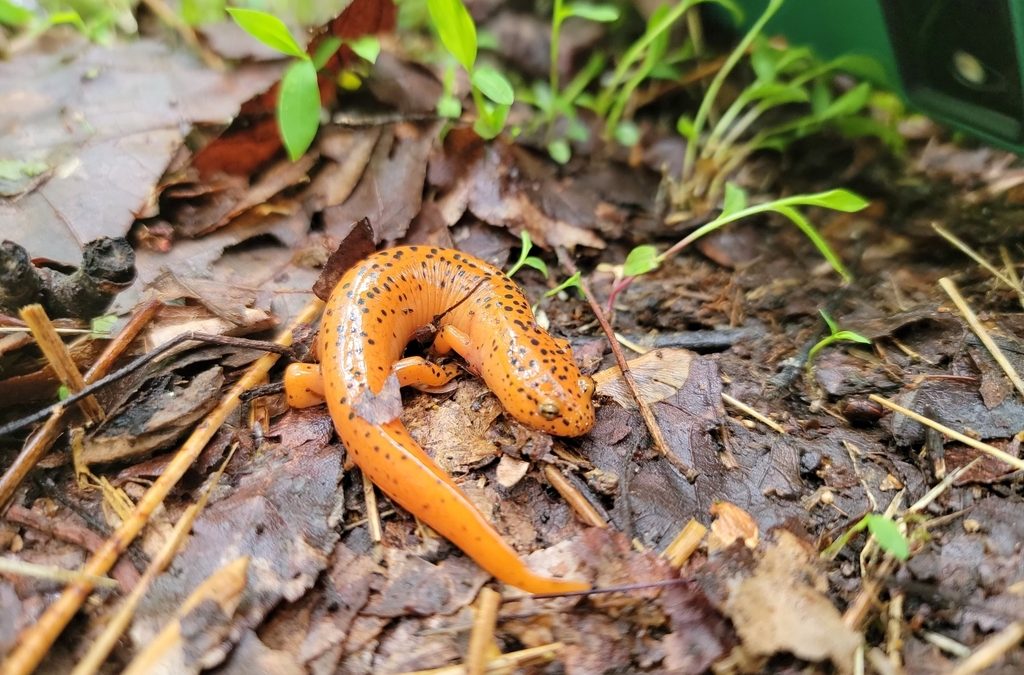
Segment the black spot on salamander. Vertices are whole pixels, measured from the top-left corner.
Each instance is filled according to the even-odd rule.
[[[375,345],[376,343],[374,339],[368,337],[367,342],[370,345]]]

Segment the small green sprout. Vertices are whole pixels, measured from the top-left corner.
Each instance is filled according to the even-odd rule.
[[[375,36],[364,36],[347,40],[328,37],[311,57],[290,32],[284,22],[272,14],[262,11],[228,7],[227,12],[241,28],[268,47],[294,59],[285,72],[278,91],[277,112],[278,124],[284,146],[291,160],[295,161],[304,154],[312,143],[319,127],[321,104],[317,73],[343,43],[348,46],[359,56],[372,64],[380,53],[380,42]]]
[[[823,558],[832,559],[840,552],[855,535],[866,529],[874,538],[881,549],[901,561],[906,561],[909,557],[909,543],[896,522],[881,514],[869,513],[851,527],[821,554]]]
[[[807,369],[810,370],[819,352],[826,347],[837,342],[848,342],[864,344],[871,344],[871,340],[861,334],[848,330],[841,330],[837,324],[828,313],[823,310],[818,310],[829,329],[830,334],[826,336],[813,345],[808,353],[807,360]]]
[[[557,286],[545,292],[543,297],[547,298],[552,297],[565,290],[575,287],[581,298],[585,296],[581,285],[581,273],[578,271]]]
[[[70,395],[70,390],[67,385],[61,384],[58,389],[57,396],[59,401],[63,401],[67,399]]]
[[[530,256],[529,254],[532,248],[532,242],[529,234],[525,229],[521,233],[521,240],[522,244],[520,254],[518,259],[507,272],[507,276],[511,278],[520,269],[524,266],[528,266],[541,272],[546,279],[549,275],[547,267],[543,260],[535,256]]]
[[[493,67],[477,65],[478,41],[476,25],[462,0],[427,0],[427,6],[430,17],[443,46],[469,74],[473,100],[476,106],[477,118],[474,124],[474,131],[484,139],[492,139],[503,131],[508,113],[515,98],[513,88],[504,75]],[[456,109],[452,102],[453,80],[446,84],[446,89],[438,103],[439,114],[451,118]]]

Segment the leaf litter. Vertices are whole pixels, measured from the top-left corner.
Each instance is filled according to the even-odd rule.
[[[857,242],[866,250],[853,293],[807,266],[812,251],[796,233],[763,220],[721,235],[637,281],[618,300],[615,329],[657,347],[630,364],[673,454],[699,472],[692,485],[656,451],[585,304],[569,295],[540,303],[555,332],[568,338],[600,383],[597,427],[582,440],[554,440],[511,423],[481,382],[464,375],[445,394],[406,393],[404,422],[535,569],[631,589],[579,598],[538,599],[505,590],[494,639],[503,653],[558,644],[553,656],[565,673],[751,671],[774,669],[850,672],[858,649],[894,649],[847,612],[860,598],[903,608],[898,620],[880,610],[871,617],[901,632],[904,664],[944,669],[954,661],[931,637],[937,633],[973,649],[992,633],[1021,621],[1018,473],[987,456],[931,503],[908,563],[877,579],[862,567],[857,539],[830,564],[816,555],[866,513],[880,510],[901,490],[917,499],[950,472],[982,456],[974,448],[931,435],[917,422],[870,407],[866,395],[881,392],[909,408],[1020,457],[1021,400],[934,284],[954,272],[994,338],[1021,371],[1020,314],[1014,298],[914,221],[935,214],[934,205],[913,211],[914,189],[895,179],[947,181],[940,208],[965,217],[961,238],[985,245],[1013,242],[972,225],[979,200],[1005,223],[1016,206],[993,202],[1014,159],[930,141],[904,166],[862,165],[850,180],[881,205],[870,217],[832,219],[822,227],[836,242]],[[276,64],[242,66],[228,81],[155,43],[140,41],[114,55],[72,40],[61,46],[76,65],[64,72],[39,54],[0,71],[0,82],[18,76],[18,92],[43,91],[38,121],[9,110],[5,123],[32,133],[0,151],[44,163],[44,171],[5,188],[0,213],[37,226],[3,233],[72,264],[90,236],[132,233],[138,252],[138,283],[113,308],[124,313],[148,296],[170,304],[128,356],[190,329],[217,334],[260,335],[298,315],[323,265],[336,273],[362,254],[325,262],[340,244],[355,251],[394,242],[446,242],[505,266],[523,230],[540,246],[575,250],[584,270],[623,260],[630,245],[665,236],[655,219],[657,176],[608,158],[582,160],[569,172],[526,147],[502,141],[482,145],[458,126],[441,139],[437,121],[379,117],[331,100],[336,116],[300,163],[282,162],[266,93],[280,69]],[[383,542],[371,540],[361,488],[323,410],[287,411],[274,396],[255,399],[234,416],[159,509],[130,561],[141,568],[230,444],[240,446],[174,562],[146,595],[113,662],[125,666],[165,627],[204,580],[247,559],[238,598],[185,613],[176,647],[154,661],[193,672],[215,666],[227,672],[399,672],[462,663],[476,597],[489,578],[449,544],[382,500]],[[195,426],[254,353],[208,346],[172,357],[106,394],[111,418],[89,432],[85,450],[137,500],[146,481],[172,466],[166,451]],[[56,452],[18,494],[19,508],[42,508],[58,492],[96,540],[120,524],[98,495],[76,485],[65,460]],[[387,53],[367,82],[373,96],[403,113],[427,111],[439,88],[434,74]],[[74,569],[89,555],[9,511],[0,539],[14,556]],[[0,642],[8,650],[48,605],[55,586],[2,579]],[[4,349],[21,364],[0,372],[8,404],[55,396],[57,382],[23,340]],[[829,349],[816,362],[813,382],[782,374],[821,336],[818,309],[826,305],[842,326],[873,339],[870,350]],[[112,607],[112,596],[97,595],[42,667],[70,666]],[[157,62],[172,64],[147,101],[148,118],[91,107],[97,90],[116,100]],[[357,35],[394,25],[391,3],[361,0],[329,27],[336,34]],[[587,527],[542,476],[544,466],[569,474],[572,488],[607,516],[610,528]],[[692,519],[711,525],[712,535],[677,569],[659,554]],[[237,114],[237,123],[194,155],[184,150],[181,123],[219,122]],[[52,111],[76,95],[91,132],[54,133]],[[785,436],[722,404],[723,393],[754,407],[786,431]],[[518,275],[531,299],[548,289],[538,273]],[[523,30],[499,12],[492,24],[505,39]],[[607,298],[611,275],[589,271],[596,294]],[[41,86],[56,76],[75,83],[58,97]],[[515,56],[526,72],[546,65],[529,51]],[[88,193],[87,212],[60,200]],[[700,334],[696,353],[673,347]],[[785,189],[805,189],[799,171]],[[898,228],[900,209],[915,216]],[[1022,663],[1011,651],[1007,673]],[[169,90],[183,109],[169,110]]]

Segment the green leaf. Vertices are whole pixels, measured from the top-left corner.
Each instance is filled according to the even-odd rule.
[[[325,39],[318,45],[312,58],[312,60],[317,70],[320,70],[340,47],[343,41],[339,38],[332,36]]]
[[[871,84],[864,82],[846,92],[833,101],[818,113],[818,119],[825,120],[855,114],[865,107],[871,95]]]
[[[370,63],[375,63],[380,52],[381,48],[379,39],[375,36],[367,35],[351,41],[347,43],[354,53],[364,60]]]
[[[640,141],[640,131],[636,124],[630,120],[626,120],[619,123],[616,127],[614,133],[614,139],[624,147],[633,147]]]
[[[869,202],[855,193],[844,189],[835,189],[824,192],[808,195],[801,195],[791,201],[784,199],[786,203],[821,207],[844,212],[854,212],[859,211],[868,206]]]
[[[311,60],[301,60],[293,63],[286,71],[280,86],[277,109],[278,122],[284,144],[290,158],[294,161],[303,155],[310,145],[318,129],[321,104],[317,80],[317,71]]]
[[[546,264],[543,260],[534,256],[530,256],[523,259],[523,264],[536,270],[540,271],[545,278],[548,278],[549,274]]]
[[[63,401],[67,399],[70,395],[70,390],[67,385],[61,384],[58,389],[57,396],[59,401]]]
[[[882,549],[903,562],[909,558],[909,545],[906,537],[902,534],[894,521],[882,515],[876,514],[868,514],[865,518],[870,532],[874,537]]]
[[[843,277],[844,282],[849,283],[853,280],[853,276],[836,253],[830,247],[827,242],[808,220],[797,210],[789,206],[777,205],[773,210],[789,219],[801,230],[838,274]]]
[[[467,72],[472,72],[476,60],[477,50],[476,26],[469,12],[461,0],[427,0],[427,4],[429,13],[443,45],[460,63]]]
[[[302,59],[310,59],[305,51],[296,41],[284,23],[274,15],[262,11],[228,7],[227,11],[238,25],[249,34],[267,46],[282,53]]]
[[[450,119],[458,119],[462,113],[462,109],[461,102],[453,96],[447,94],[443,94],[438,100],[436,108],[439,116]]]
[[[478,115],[472,129],[484,140],[490,140],[498,136],[503,130],[510,106],[496,105],[493,109],[489,110],[485,109],[478,110]]]
[[[117,315],[111,314],[93,318],[90,323],[90,327],[93,337],[98,337],[109,336],[117,320]]]
[[[731,215],[747,207],[747,194],[743,189],[733,183],[729,182],[726,185],[722,212],[719,217]]]
[[[481,66],[473,71],[471,78],[472,85],[478,89],[490,100],[500,105],[509,106],[514,102],[514,91],[508,80],[496,69],[486,66]]]
[[[871,344],[872,341],[868,338],[854,331],[848,330],[843,330],[832,333],[837,340],[865,344]]]
[[[22,27],[31,22],[34,16],[31,11],[14,3],[9,0],[0,0],[0,24],[15,27]]]
[[[631,250],[627,256],[623,266],[623,274],[628,277],[633,277],[645,274],[658,268],[660,264],[660,260],[658,251],[656,247],[652,245],[640,245]]]
[[[676,131],[690,142],[695,142],[696,128],[693,119],[686,115],[681,115],[678,119],[676,125]]]
[[[779,55],[779,51],[773,48],[766,39],[758,39],[753,46],[750,57],[750,64],[755,73],[757,80],[766,82],[775,80],[776,75],[776,66]]]
[[[547,149],[549,154],[553,160],[560,164],[566,164],[571,158],[571,149],[569,143],[564,139],[556,139],[548,144]]]
[[[830,335],[835,335],[838,330],[838,325],[830,315],[823,309],[819,309],[819,313],[827,325],[829,329]]]
[[[584,2],[579,2],[566,5],[563,9],[563,18],[575,17],[602,23],[609,23],[618,20],[620,14],[618,8],[612,5],[602,4],[595,4]]]
[[[544,298],[552,297],[569,288],[575,287],[582,298],[583,296],[583,292],[580,285],[581,273],[578,271],[556,287],[551,289],[544,294]]]

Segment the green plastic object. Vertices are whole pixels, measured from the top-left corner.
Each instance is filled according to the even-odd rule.
[[[913,107],[953,128],[977,136],[986,142],[1024,154],[1024,14],[1024,0],[787,0],[765,29],[765,35],[784,35],[790,44],[810,46],[824,60],[849,53],[873,58],[878,67],[871,72],[855,72],[897,92]],[[768,0],[738,0],[744,11],[744,24],[749,26],[764,9]]]

